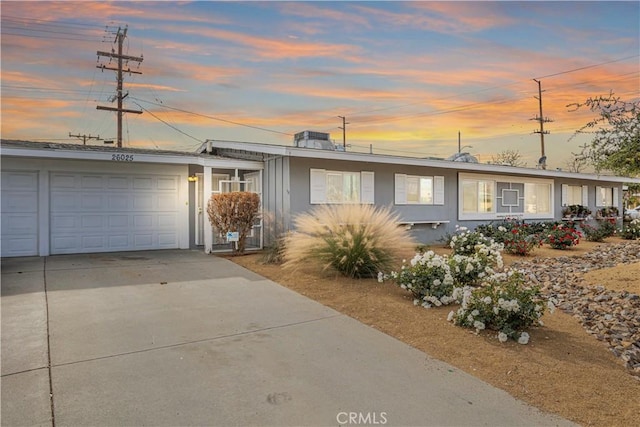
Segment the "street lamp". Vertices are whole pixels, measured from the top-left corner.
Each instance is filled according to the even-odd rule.
[[[459,150],[458,153],[461,153],[462,151],[462,149],[467,148],[473,148],[473,147],[469,145],[466,145],[461,148],[459,146]]]

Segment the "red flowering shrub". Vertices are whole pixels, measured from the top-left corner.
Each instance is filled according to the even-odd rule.
[[[553,226],[551,230],[549,231],[545,240],[552,248],[562,250],[572,246],[577,245],[582,237],[582,234],[571,225],[559,224]]]
[[[509,253],[524,256],[528,254],[536,248],[542,246],[542,238],[537,234],[532,232],[531,227],[527,224],[521,223],[523,224],[514,224],[510,230],[505,230],[502,234],[502,241],[504,245],[504,250]]]

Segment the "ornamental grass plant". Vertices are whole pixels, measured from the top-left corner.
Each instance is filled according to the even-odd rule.
[[[380,271],[388,271],[400,262],[400,254],[406,253],[416,247],[416,243],[406,229],[398,227],[399,217],[391,212],[390,208],[377,208],[372,205],[347,204],[343,205],[320,205],[308,212],[301,214],[294,219],[295,231],[289,233],[284,237],[283,268],[295,268],[312,263],[319,263],[323,269],[334,269],[345,276],[353,278],[367,278],[376,277]]]

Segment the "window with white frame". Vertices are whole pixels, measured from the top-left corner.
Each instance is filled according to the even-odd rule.
[[[574,185],[562,184],[562,192],[561,196],[562,200],[562,206],[568,206],[577,205],[588,206],[588,186],[584,185]]]
[[[395,174],[394,177],[395,194],[394,199],[396,205],[416,204],[425,205],[444,205],[444,177],[440,176],[420,176],[401,174]]]
[[[487,179],[470,178],[462,179],[462,193],[463,197],[462,206],[462,212],[466,214],[485,213],[490,213],[495,212],[494,207],[494,193],[495,181]]]
[[[606,187],[596,186],[596,206],[601,207],[618,206],[618,188],[614,187]]]
[[[503,217],[542,218],[549,218],[553,216],[553,181],[545,179],[469,174],[461,173],[459,181],[459,219],[495,219]]]
[[[374,204],[374,173],[365,171],[358,172],[338,171],[332,171],[321,169],[310,169],[310,204],[346,204],[353,203]]]

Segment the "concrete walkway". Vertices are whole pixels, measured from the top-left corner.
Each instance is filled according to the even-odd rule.
[[[487,384],[371,328],[248,271],[227,260],[192,251],[157,251],[145,252],[2,259],[2,355],[1,425],[112,426],[164,425],[169,426],[299,426],[374,425],[409,426],[515,426],[572,425],[565,420],[544,414]]]

